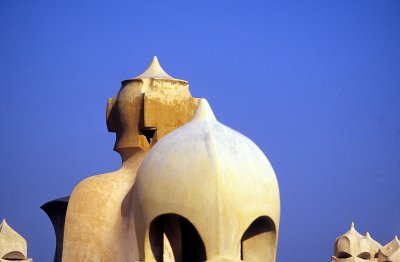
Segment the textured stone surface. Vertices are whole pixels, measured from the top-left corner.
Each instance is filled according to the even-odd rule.
[[[217,121],[206,100],[202,99],[192,121],[163,138],[159,143],[154,146],[141,164],[133,192],[133,199],[137,232],[139,243],[139,253],[144,261],[161,261],[163,234],[167,234],[176,261],[268,261],[275,261],[280,212],[279,188],[273,169],[262,151],[249,139]]]
[[[64,233],[63,262],[90,261],[134,261],[139,260],[132,205],[131,190],[134,184],[137,170],[148,151],[157,141],[170,132],[190,120],[197,106],[197,99],[192,98],[186,81],[172,78],[161,67],[155,57],[145,72],[137,77],[122,82],[122,86],[117,96],[108,100],[106,116],[108,131],[116,133],[116,141],[114,149],[122,156],[122,167],[117,171],[90,177],[79,183],[72,193],[67,210]]]
[[[360,262],[364,261],[385,262],[400,262],[400,243],[396,236],[391,242],[383,246],[379,243],[371,238],[370,234],[367,232],[365,236],[361,235],[355,228],[354,223],[352,223],[349,231],[342,235],[337,238],[334,245],[334,255],[331,259],[332,262]]]
[[[8,225],[4,218],[0,226],[0,262],[7,261],[16,261],[14,260],[30,262],[33,260],[27,258],[27,243],[25,239]]]
[[[88,261],[259,261],[275,262],[280,214],[280,202],[279,189],[275,174],[268,160],[260,149],[249,139],[217,121],[207,101],[192,98],[186,81],[172,78],[160,66],[155,57],[147,70],[137,77],[124,81],[118,95],[108,100],[106,114],[108,131],[116,133],[115,149],[122,157],[122,168],[114,172],[90,177],[79,183],[72,193],[67,210],[64,232],[63,262]]]
[[[395,238],[390,242],[380,249],[378,255],[378,262],[389,262],[387,261],[396,262],[400,262],[400,242],[397,237],[396,235]]]

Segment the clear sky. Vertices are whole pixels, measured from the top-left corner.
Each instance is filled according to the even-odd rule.
[[[219,120],[249,137],[259,145],[274,166],[280,186],[282,207],[277,261],[282,262],[307,261],[315,262],[329,261],[335,238],[349,228],[351,222],[355,221],[357,229],[364,234],[369,231],[372,237],[384,245],[400,231],[400,0],[267,1],[33,1],[0,0],[0,86],[1,90],[0,115],[0,219],[4,218],[29,241],[29,256],[40,262],[52,261],[55,239],[50,219],[39,207],[47,201],[68,195],[79,182],[89,176],[119,169],[120,158],[113,150],[114,134],[107,132],[105,120],[106,99],[118,93],[120,81],[138,75],[146,68],[153,55],[157,55],[166,72],[177,78],[188,80],[193,97],[206,97]]]

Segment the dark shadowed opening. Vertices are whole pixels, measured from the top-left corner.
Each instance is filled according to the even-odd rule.
[[[140,131],[146,138],[149,144],[151,143],[154,135],[156,131],[156,128],[143,128],[141,129],[140,130]]]
[[[339,251],[337,258],[341,259],[348,258],[352,257],[351,254],[350,254],[346,252],[342,252],[344,251],[340,252]]]
[[[14,251],[10,252],[4,255],[1,259],[12,261],[17,261],[26,259],[26,258],[21,252],[17,251]]]
[[[261,216],[252,222],[252,223],[245,232],[242,237],[241,242],[241,259],[247,261],[274,261],[276,253],[276,232],[275,227],[273,221],[269,218],[265,216]]]
[[[206,253],[204,244],[198,232],[189,220],[181,216],[174,214],[167,214],[156,217],[151,223],[150,228],[150,242],[152,251],[155,258],[159,262],[163,262],[164,242],[164,234],[165,234],[170,244],[176,262],[188,261],[195,262],[206,261]]]
[[[365,260],[370,260],[371,258],[371,256],[369,252],[363,252],[359,254],[358,257]]]

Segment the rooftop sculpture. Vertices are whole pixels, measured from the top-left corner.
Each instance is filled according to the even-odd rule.
[[[32,262],[32,259],[27,259],[27,243],[25,239],[8,225],[4,218],[0,226],[0,262],[15,261]]]
[[[65,197],[50,201],[41,206],[41,209],[46,212],[52,222],[55,233],[56,239],[56,247],[53,262],[61,262],[63,242],[64,228],[66,212],[69,200],[69,197]]]
[[[279,189],[275,174],[268,160],[259,148],[248,138],[217,121],[206,99],[201,99],[195,115],[192,121],[163,138],[149,153],[144,160],[138,172],[136,183],[133,189],[133,199],[140,257],[148,261],[162,261],[163,244],[163,235],[165,234],[171,246],[176,261],[275,261],[280,212]]]
[[[73,191],[68,205],[65,221],[62,261],[71,262],[87,260],[94,261],[134,261],[139,260],[135,224],[133,217],[134,211],[132,205],[131,191],[135,181],[137,170],[150,148],[164,136],[192,119],[198,100],[192,97],[189,90],[187,81],[171,78],[161,67],[156,56],[144,73],[134,78],[123,81],[117,96],[109,99],[107,105],[106,115],[108,131],[116,133],[116,140],[114,148],[122,157],[122,167],[118,171],[91,177],[81,182]]]
[[[64,235],[57,238],[63,247],[61,260],[65,262],[89,261],[275,261],[280,212],[279,189],[273,169],[265,156],[257,146],[246,137],[218,122],[206,100],[193,98],[189,91],[187,81],[173,78],[162,69],[155,57],[146,71],[134,78],[124,81],[118,95],[108,100],[106,114],[108,131],[116,133],[115,149],[122,157],[122,168],[114,172],[90,177],[79,183],[73,191],[65,215],[65,208],[58,209],[62,215],[48,212],[54,224],[63,225]],[[59,201],[46,203],[45,210],[54,210]],[[60,229],[56,235],[63,234]]]
[[[79,183],[70,197],[53,200],[42,206],[52,221],[56,234],[57,246],[53,262],[98,261],[256,261],[275,262],[280,214],[279,187],[272,166],[261,150],[249,139],[217,121],[207,100],[192,98],[187,81],[173,78],[163,70],[155,56],[148,68],[139,76],[123,81],[117,96],[107,99],[106,118],[108,131],[117,133],[114,150],[121,155],[122,167],[116,171],[90,177]],[[352,224],[347,232],[336,239],[332,262],[366,261],[385,262],[400,262],[400,242],[396,237],[383,247],[368,234],[360,235]],[[7,246],[7,250],[15,250],[7,253],[0,247],[0,254],[5,259],[10,258],[14,259],[26,258],[26,241],[25,245]]]
[[[48,202],[41,207],[51,219],[56,235],[56,247],[54,262],[99,261],[162,261],[166,262],[221,261],[258,261],[275,262],[280,218],[280,202],[279,187],[273,168],[262,151],[248,138],[218,121],[206,99],[198,99],[191,96],[187,81],[173,78],[163,70],[155,56],[148,68],[139,76],[123,81],[117,96],[107,99],[106,118],[108,131],[117,133],[114,149],[122,158],[122,167],[116,171],[89,177],[78,184],[70,197],[61,198]],[[360,235],[352,222],[350,229],[335,240],[333,262],[371,261],[378,262],[400,262],[400,242],[397,237],[384,246],[373,240],[369,234]],[[28,261],[26,240],[16,232],[4,220],[0,225],[0,261]]]
[[[396,236],[391,242],[390,241],[387,245],[383,246],[376,241],[372,239],[368,231],[365,236],[361,235],[355,228],[354,223],[352,223],[349,231],[342,235],[337,238],[334,245],[334,255],[331,259],[332,262],[360,262],[364,261],[385,262],[400,262],[400,243]]]

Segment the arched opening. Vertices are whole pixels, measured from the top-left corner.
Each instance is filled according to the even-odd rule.
[[[369,252],[363,252],[359,254],[358,257],[359,258],[366,260],[370,260],[371,258],[371,256]]]
[[[150,243],[152,251],[156,261],[163,262],[165,253],[168,252],[169,247],[165,246],[164,243],[168,242],[172,251],[175,262],[189,261],[194,262],[206,261],[206,253],[204,244],[198,232],[191,222],[185,218],[176,214],[165,214],[155,218],[150,225]],[[164,236],[166,236],[167,241],[166,242]]]
[[[335,241],[334,250],[334,255],[339,259],[344,259],[352,257],[352,250],[350,240],[347,236],[341,236]]]
[[[338,252],[337,258],[342,259],[344,259],[352,257],[352,255],[344,251],[339,251],[341,252]]]
[[[265,216],[261,216],[254,221],[252,223],[245,232],[242,237],[241,242],[241,259],[247,261],[275,261],[276,251],[276,230],[273,221],[269,218]]]
[[[10,252],[4,255],[1,259],[13,261],[25,260],[26,259],[25,255],[18,251],[13,251],[11,252]]]

